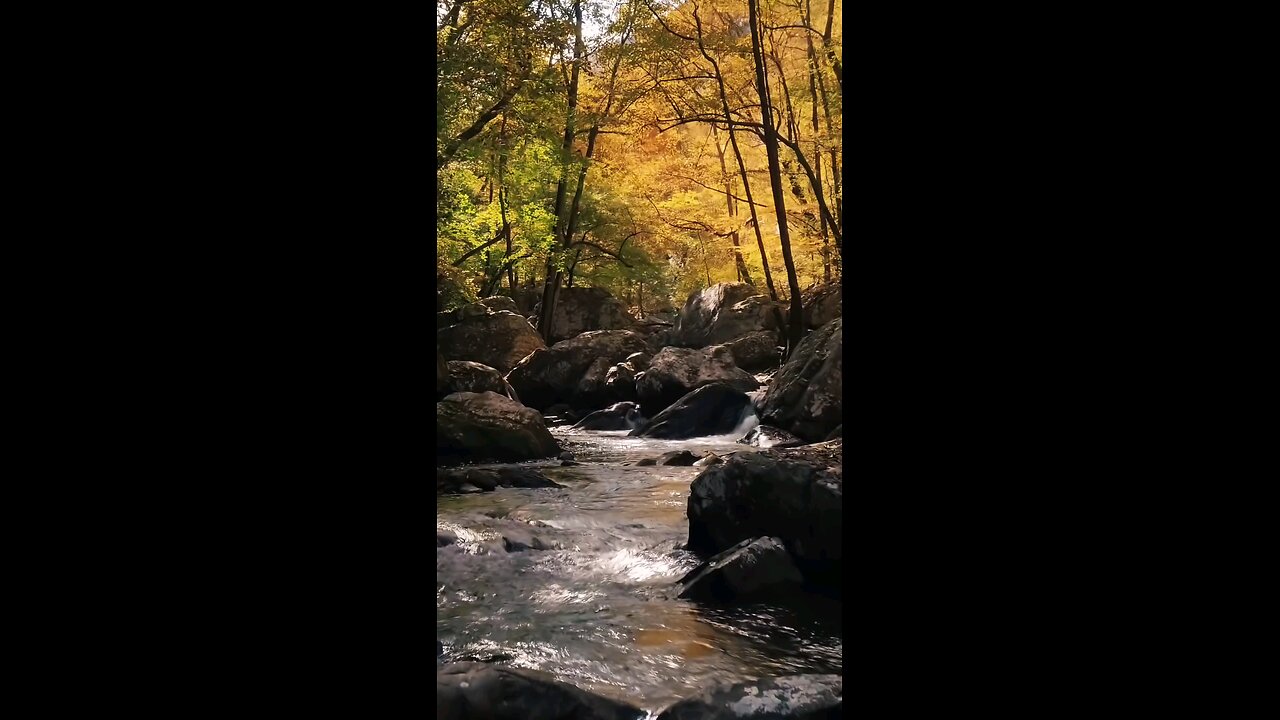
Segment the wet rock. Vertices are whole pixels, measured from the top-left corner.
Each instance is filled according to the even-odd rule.
[[[636,462],[634,466],[656,466],[658,458],[645,458]]]
[[[608,408],[591,413],[572,427],[584,430],[607,431],[625,430],[637,428],[643,421],[638,405],[633,402],[621,402],[613,405]]]
[[[563,461],[571,461],[575,459],[572,453],[568,451],[563,451],[557,458]]]
[[[503,487],[528,488],[563,488],[564,486],[548,478],[542,473],[534,468],[522,467],[503,467],[497,469],[498,484]]]
[[[604,330],[583,333],[571,339],[559,342],[549,348],[539,348],[522,360],[505,376],[525,404],[540,409],[563,403],[575,408],[599,408],[611,403],[603,389],[608,369],[624,360],[627,356],[645,349],[644,339],[636,333],[624,330]]]
[[[450,394],[436,404],[436,436],[438,457],[446,462],[491,460],[501,462],[509,462],[558,456],[561,449],[547,430],[542,418],[538,412],[494,392],[473,393],[461,392]]]
[[[682,587],[679,598],[720,602],[747,601],[781,597],[798,592],[803,579],[782,542],[776,538],[762,537],[743,541],[711,558],[678,581]]]
[[[842,424],[831,431],[823,441],[828,441],[833,440],[838,438],[842,438]]]
[[[703,467],[723,462],[723,459],[709,451],[707,455],[693,463],[693,466],[699,467]]]
[[[553,545],[547,543],[537,536],[521,531],[510,531],[503,533],[502,538],[503,547],[508,553],[532,550],[547,550],[554,549]]]
[[[727,434],[733,431],[751,410],[751,402],[746,394],[724,383],[717,382],[699,388],[684,396],[640,427],[632,431],[629,436],[669,439],[682,439],[699,436]]]
[[[603,288],[562,287],[558,292],[551,338],[552,343],[575,337],[585,332],[603,330],[620,330],[633,328],[635,322],[624,304]],[[533,310],[533,314],[539,315],[541,310],[540,300]]]
[[[476,393],[490,391],[500,394],[519,402],[515,392],[496,369],[479,363],[468,361],[452,360],[447,363],[451,387],[453,392],[472,392]]]
[[[699,458],[687,449],[665,453],[656,459],[656,465],[663,466],[692,466]]]
[[[784,429],[810,442],[822,441],[836,427],[842,424],[842,319],[838,318],[803,339],[787,362],[775,376],[765,395],[760,415],[762,422]]]
[[[753,286],[743,283],[720,283],[690,295],[681,311],[671,338],[673,344],[691,348],[699,348],[731,341],[756,331],[781,329],[778,319],[785,318],[786,304],[771,301]]]
[[[514,313],[502,311],[495,312],[480,304],[471,304],[465,313],[468,317],[437,331],[437,347],[446,360],[466,360],[481,363],[504,373],[509,371],[531,352],[546,347],[541,337],[524,318]]]
[[[457,493],[464,484],[469,484],[483,491],[493,491],[498,485],[498,474],[495,470],[468,468],[452,469],[437,468],[437,492],[443,494]]]
[[[455,533],[445,530],[437,530],[437,548],[448,546],[457,542],[457,537]]]
[[[460,494],[471,494],[484,492],[486,491],[470,483],[464,483],[457,487],[456,493]]]
[[[683,700],[668,708],[658,715],[657,720],[838,720],[842,719],[842,676],[807,674],[763,678],[746,682],[718,685],[696,697]]]
[[[760,424],[751,429],[738,443],[766,448],[771,447],[792,447],[805,444],[804,440],[784,430],[767,425]]]
[[[744,392],[755,390],[760,385],[753,376],[735,365],[732,353],[726,346],[714,346],[698,350],[672,347],[665,348],[652,358],[650,366],[636,381],[636,390],[641,406],[646,414],[654,414],[668,407],[674,402],[692,391],[715,382],[722,382]]]
[[[835,319],[842,316],[842,285],[839,281],[831,284],[821,285],[810,289],[802,294],[802,316],[806,327],[812,329],[820,328]]]
[[[590,693],[568,684],[559,682],[547,673],[518,668],[470,662],[459,662],[438,666],[437,671],[436,702],[435,717],[439,720],[639,720],[648,714],[635,707]]]
[[[729,349],[736,365],[744,370],[754,373],[779,367],[780,361],[779,345],[777,332],[771,331],[757,331],[752,332],[725,344]]]
[[[781,450],[775,449],[734,455],[723,463],[704,469],[691,484],[687,510],[689,525],[688,549],[704,557],[720,553],[745,540],[766,536],[780,538],[811,588],[837,596],[841,592],[842,528],[842,443],[834,442]]]

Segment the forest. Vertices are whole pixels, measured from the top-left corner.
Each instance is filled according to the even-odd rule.
[[[437,0],[436,230],[437,234],[436,453],[437,717],[497,720],[708,720],[745,717],[840,718],[842,710],[843,481],[842,272],[844,267],[841,7],[835,0]]]
[[[444,309],[495,294],[542,300],[542,316],[550,316],[560,287],[599,287],[622,299],[636,316],[679,308],[690,293],[726,280],[751,283],[798,314],[803,290],[840,279],[843,255],[841,27],[837,0],[702,0],[698,2],[555,0],[443,0],[437,3],[437,276]]]

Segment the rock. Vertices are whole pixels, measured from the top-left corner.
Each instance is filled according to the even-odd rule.
[[[608,397],[620,399],[624,401],[633,401],[637,399],[635,368],[629,363],[625,362],[612,366],[606,373],[603,390]]]
[[[718,554],[745,540],[761,537],[780,538],[811,588],[838,596],[841,590],[842,528],[842,442],[834,442],[782,450],[776,449],[736,454],[725,462],[703,470],[691,485],[687,508],[689,523],[688,549],[704,557]]]
[[[836,427],[842,424],[842,319],[838,318],[804,338],[788,360],[775,376],[767,391],[762,404],[761,421],[786,430],[810,442],[822,441]]]
[[[805,441],[784,430],[763,424],[752,428],[738,443],[765,448],[772,447],[778,447],[782,448],[803,445]]]
[[[464,483],[457,487],[457,493],[462,494],[471,494],[484,492],[486,491],[470,483]]]
[[[491,391],[505,396],[519,402],[515,392],[496,369],[479,363],[468,361],[453,360],[447,362],[451,386],[454,392],[480,392]]]
[[[645,458],[636,462],[634,466],[653,466],[657,464],[658,458]]]
[[[638,407],[634,402],[621,402],[613,405],[608,408],[591,413],[577,423],[572,427],[583,430],[610,431],[634,429],[644,422]]]
[[[517,314],[521,314],[517,304],[513,298],[501,295],[479,299],[477,303],[495,312],[500,311],[505,311]]]
[[[533,351],[547,347],[541,337],[523,317],[509,312],[494,312],[479,304],[473,304],[470,317],[437,331],[437,347],[447,360],[468,360],[492,367],[502,373],[508,372]]]
[[[439,666],[437,670],[436,703],[435,717],[439,720],[639,720],[648,714],[630,705],[593,694],[568,684],[559,682],[547,673],[518,668],[473,662],[457,662]]]
[[[436,390],[437,400],[450,393],[451,374],[447,362],[441,353],[437,349],[437,365]]]
[[[633,332],[622,330],[605,330],[584,333],[571,339],[562,341],[550,347],[535,350],[507,374],[506,378],[525,403],[532,407],[540,409],[563,403],[576,408],[589,407],[598,408],[609,404],[602,390],[608,368],[623,361],[628,355],[645,350],[644,338]],[[599,372],[600,388],[582,382],[584,377],[594,369],[604,368]]]
[[[724,383],[718,382],[697,389],[681,398],[640,427],[632,431],[629,436],[669,439],[682,439],[699,436],[727,434],[734,431],[751,410],[751,400],[742,392]]]
[[[842,424],[831,431],[824,439],[824,441],[828,441],[833,440],[838,438],[842,438]]]
[[[534,468],[522,467],[502,467],[497,469],[498,484],[503,487],[530,488],[563,488],[564,486],[548,478],[542,473]]]
[[[720,684],[696,697],[679,701],[657,716],[657,720],[840,720],[842,716],[842,676],[807,674],[763,678],[731,685]]]
[[[437,548],[448,546],[457,542],[457,537],[455,533],[445,530],[437,530]]]
[[[709,451],[707,455],[693,463],[693,466],[698,467],[703,467],[716,464],[723,462],[722,458]]]
[[[585,332],[603,330],[620,330],[632,328],[635,323],[624,304],[603,288],[561,287],[558,293],[555,309],[553,327],[550,340],[554,343],[575,337]],[[541,301],[533,308],[533,314],[540,315]]]
[[[679,450],[665,453],[656,459],[656,465],[663,466],[692,466],[699,458],[687,450]]]
[[[534,289],[523,287],[519,287],[514,292],[505,288],[501,291],[504,296],[511,297],[516,307],[515,312],[526,317],[533,315],[534,309],[540,301],[542,296],[542,291],[539,289]]]
[[[820,285],[810,289],[802,294],[802,316],[806,327],[810,329],[817,329],[842,316],[842,285],[840,281],[825,285]]]
[[[571,461],[575,459],[573,454],[568,451],[563,451],[557,458],[563,461]]]
[[[493,491],[498,485],[498,473],[493,470],[470,468],[451,469],[437,468],[437,494],[454,494],[462,492],[461,488],[465,485],[469,485],[481,491]]]
[[[684,347],[697,348],[729,342],[753,332],[765,330],[781,330],[779,319],[785,321],[787,307],[784,303],[772,301],[752,286],[744,283],[720,283],[699,292],[691,294],[682,309],[671,339],[673,344]]]
[[[443,645],[438,639],[437,641],[437,658],[442,657],[444,652]]]
[[[557,456],[561,450],[546,428],[542,418],[538,412],[494,392],[473,393],[461,392],[450,394],[436,404],[436,419],[437,453],[441,460],[513,462]]]
[[[753,376],[735,365],[733,355],[726,346],[713,346],[699,350],[671,347],[664,348],[652,358],[650,366],[636,381],[636,391],[642,408],[647,415],[654,415],[695,389],[717,382],[723,382],[743,392],[754,390],[760,386]]]
[[[503,547],[508,553],[532,550],[548,550],[555,548],[551,545],[546,543],[540,538],[529,533],[513,530],[503,534],[502,539]]]
[[[730,351],[735,364],[740,368],[754,373],[775,368],[779,365],[780,359],[778,338],[776,332],[766,330],[749,333],[726,344]]]
[[[637,372],[644,371],[649,368],[652,358],[651,354],[643,352],[637,352],[629,356],[625,359],[625,363],[629,365]]]
[[[803,579],[782,542],[776,538],[763,537],[743,541],[711,558],[678,581],[682,588],[678,598],[722,602],[758,600],[782,597],[799,591]]]

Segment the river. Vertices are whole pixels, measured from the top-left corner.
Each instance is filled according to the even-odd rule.
[[[563,489],[500,488],[490,493],[438,497],[437,529],[456,532],[458,543],[437,549],[437,638],[445,644],[445,661],[476,659],[547,671],[563,681],[653,711],[701,691],[714,683],[793,673],[842,673],[842,633],[839,604],[822,598],[797,598],[793,608],[767,604],[716,607],[678,599],[674,582],[698,564],[695,556],[679,548],[687,539],[686,505],[690,483],[703,468],[620,465],[673,450],[688,449],[696,454],[756,451],[733,442],[743,433],[678,441],[626,438],[626,432],[588,432],[553,427],[552,434],[582,464],[562,467],[556,462],[525,463],[563,485]],[[513,529],[532,534],[560,549],[507,553],[500,536]]]

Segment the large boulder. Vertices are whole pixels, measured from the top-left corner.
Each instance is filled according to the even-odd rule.
[[[634,402],[620,402],[602,410],[592,412],[574,425],[574,429],[604,431],[630,430],[638,427],[643,421],[639,408]]]
[[[645,351],[645,340],[636,333],[623,330],[590,331],[549,347],[537,349],[521,361],[507,374],[506,379],[514,388],[523,402],[534,408],[545,409],[556,403],[565,403],[574,408],[598,408],[610,403],[605,387],[609,368],[624,361],[631,354]]]
[[[753,410],[749,399],[745,393],[723,382],[716,382],[699,388],[682,397],[640,427],[632,431],[628,436],[647,437],[663,439],[682,439],[701,436],[727,434],[733,432]]]
[[[762,422],[784,429],[810,442],[822,442],[842,421],[842,318],[837,318],[804,338],[788,360],[774,377],[763,399],[760,415]]]
[[[722,382],[743,392],[748,392],[759,388],[759,382],[749,373],[735,365],[733,353],[725,346],[712,346],[701,350],[673,347],[664,348],[653,357],[648,368],[636,381],[636,392],[642,407],[647,414],[652,415],[668,407],[677,400],[692,391],[715,382]]]
[[[550,339],[552,343],[572,338],[589,331],[630,329],[635,323],[624,304],[603,288],[562,287],[558,292],[553,321],[553,330]],[[532,312],[540,317],[541,307],[540,300]]]
[[[436,404],[437,453],[442,461],[485,461],[512,462],[557,456],[562,450],[547,430],[540,413],[494,392],[473,393],[459,392],[447,396]]]
[[[752,286],[745,283],[719,283],[701,291],[691,294],[682,309],[671,337],[672,344],[694,348],[729,342],[749,333],[764,330],[782,330],[780,320],[785,322],[786,307],[784,303],[772,301]]]
[[[764,678],[733,684],[720,684],[696,697],[679,701],[657,716],[657,720],[838,720],[842,719],[842,677],[838,675],[805,674]]]
[[[516,302],[510,297],[502,295],[496,295],[478,300],[477,303],[493,311],[505,311],[520,314],[520,312]]]
[[[842,551],[842,440],[813,446],[735,454],[723,463],[707,467],[691,484],[687,510],[689,525],[688,549],[704,557],[722,552],[745,540],[766,536],[780,538],[812,589],[838,595],[841,590]]]
[[[835,282],[814,287],[802,294],[802,309],[805,326],[810,329],[820,328],[833,320],[842,316],[842,283]]]
[[[783,448],[804,445],[805,441],[784,430],[767,425],[761,424],[753,428],[742,438],[737,441],[738,443],[765,448],[774,447]]]
[[[477,302],[457,310],[457,322],[437,330],[437,348],[447,360],[466,360],[484,364],[506,374],[532,351],[546,347],[541,337],[525,318],[508,311],[494,311]]]
[[[736,365],[745,370],[754,373],[776,368],[780,362],[778,335],[775,331],[763,330],[749,333],[743,336],[725,344],[730,351]]]
[[[568,684],[557,681],[550,675],[539,671],[474,662],[458,662],[437,667],[436,706],[435,717],[439,720],[638,720],[646,716],[645,712],[624,703],[590,693]]]
[[[706,561],[678,581],[682,588],[678,596],[683,599],[725,602],[775,599],[794,595],[801,585],[803,579],[782,542],[776,538],[763,537],[743,541]]]
[[[496,369],[476,362],[455,360],[447,363],[452,390],[456,392],[472,392],[476,393],[490,391],[498,393],[518,402],[519,398],[511,387]]]

